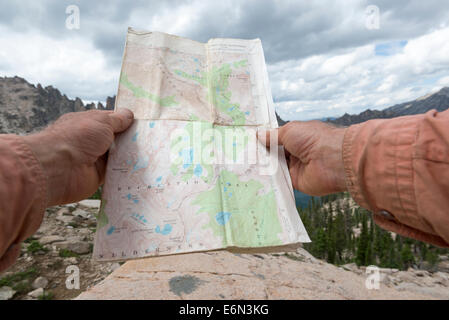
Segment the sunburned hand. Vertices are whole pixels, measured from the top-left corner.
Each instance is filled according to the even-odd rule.
[[[107,156],[107,151],[114,140],[114,134],[126,130],[133,121],[133,113],[127,109],[120,109],[119,112],[94,110],[90,111],[65,114],[42,132],[24,137],[26,141],[43,167],[48,179],[48,206],[74,202],[84,199],[93,194],[104,180]]]
[[[305,122],[293,121],[277,129],[278,133],[278,143],[284,146],[289,170],[294,188],[307,194],[319,196],[346,190],[345,177],[342,153],[342,146],[345,129],[341,128],[337,128],[320,121],[309,121]],[[259,135],[259,140],[269,147],[270,141],[270,131],[266,131],[266,135]]]

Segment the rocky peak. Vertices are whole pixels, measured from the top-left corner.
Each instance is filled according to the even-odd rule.
[[[58,118],[63,114],[71,112],[79,112],[93,109],[97,109],[95,103],[84,105],[83,101],[78,97],[72,100],[51,85],[44,88],[41,84],[34,85],[29,83],[21,77],[16,76],[14,77],[0,77],[0,133],[6,133],[25,134],[35,132],[40,130]],[[113,105],[116,97],[108,97],[106,107],[98,103],[98,109],[103,110],[113,110]]]
[[[443,88],[438,92],[435,94],[440,95],[444,96],[449,97],[449,87],[445,87]]]
[[[106,101],[106,105],[105,109],[108,110],[114,110],[115,106],[115,102],[116,96],[112,96],[114,97],[107,97]]]

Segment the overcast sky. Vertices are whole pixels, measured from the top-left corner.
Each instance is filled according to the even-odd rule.
[[[79,97],[85,101],[102,101],[116,93],[124,43],[128,25],[140,29],[166,32],[204,42],[210,38],[231,37],[248,39],[260,38],[264,48],[272,91],[278,113],[287,120],[302,120],[341,115],[345,113],[357,113],[368,108],[379,109],[415,98],[449,85],[449,1],[422,0],[410,1],[395,0],[375,1],[354,0],[334,1],[225,1],[78,1],[74,0],[22,1],[0,0],[0,76],[20,76],[35,84],[52,85],[72,98]],[[80,12],[80,28],[69,30],[66,26],[66,8],[70,5],[78,5]],[[376,7],[380,17],[376,20]]]

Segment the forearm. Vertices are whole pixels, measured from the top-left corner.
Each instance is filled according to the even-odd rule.
[[[402,235],[433,243],[440,246],[449,246],[449,197],[448,193],[449,169],[449,133],[446,129],[449,125],[449,114],[430,112],[424,115],[419,115],[386,120],[374,120],[348,128],[343,142],[343,156],[347,186],[353,198],[362,206],[373,211],[374,220],[382,227]]]
[[[23,138],[15,135],[0,135],[0,246],[0,271],[4,270],[15,261],[20,251],[20,243],[35,232],[38,228],[42,220],[47,203],[47,178],[39,162]]]

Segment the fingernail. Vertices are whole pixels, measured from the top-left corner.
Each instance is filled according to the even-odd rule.
[[[120,108],[118,111],[119,113],[124,115],[129,119],[133,119],[134,117],[134,115],[132,111],[126,108]]]

